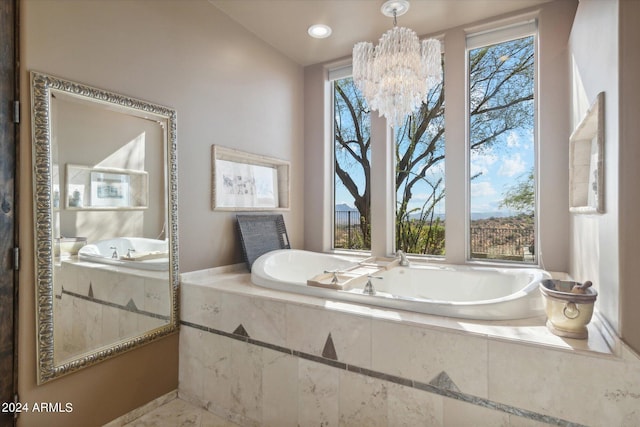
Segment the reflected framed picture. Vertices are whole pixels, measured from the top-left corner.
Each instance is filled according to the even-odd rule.
[[[93,171],[90,173],[91,189],[91,206],[96,207],[131,207],[129,196],[130,182],[130,175],[123,173],[109,173]]]
[[[148,175],[147,171],[110,168],[104,168],[67,164],[65,178],[65,208],[73,210],[109,210],[132,209],[146,209],[148,205]]]

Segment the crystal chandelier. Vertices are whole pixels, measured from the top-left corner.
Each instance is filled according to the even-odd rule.
[[[353,78],[356,85],[364,96],[370,108],[386,118],[390,126],[399,126],[408,115],[416,111],[426,99],[429,90],[442,81],[442,71],[440,41],[433,39],[424,40],[420,42],[415,32],[411,29],[397,26],[397,16],[404,14],[409,9],[409,2],[405,0],[389,0],[382,5],[381,10],[384,15],[394,18],[394,27],[382,35],[376,48],[369,42],[358,42],[353,49]]]

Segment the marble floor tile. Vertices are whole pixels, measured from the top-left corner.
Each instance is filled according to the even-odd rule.
[[[180,399],[174,399],[137,419],[125,425],[125,427],[238,427],[237,425],[214,414]]]

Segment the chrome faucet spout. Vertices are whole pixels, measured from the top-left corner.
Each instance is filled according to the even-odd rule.
[[[381,279],[384,277],[378,276],[367,275],[368,279],[366,284],[362,292],[363,294],[372,296],[377,294],[375,293],[377,293],[373,284],[370,279]]]
[[[398,250],[396,253],[396,257],[399,258],[400,262],[398,263],[402,266],[408,266],[411,264],[406,256],[406,255],[402,250]]]

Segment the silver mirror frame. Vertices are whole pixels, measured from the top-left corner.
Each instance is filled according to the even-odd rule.
[[[178,245],[177,140],[176,111],[169,108],[33,71],[29,74],[31,78],[31,106],[32,118],[34,217],[36,307],[37,383],[41,384],[105,360],[178,331],[179,303],[178,299],[179,279]],[[52,164],[51,141],[51,90],[64,92],[77,97],[138,112],[145,112],[167,119],[167,163],[168,219],[170,257],[169,276],[171,291],[171,310],[169,324],[148,332],[84,354],[76,359],[58,365],[54,364],[53,271]]]

